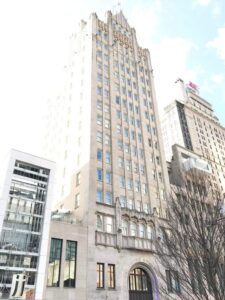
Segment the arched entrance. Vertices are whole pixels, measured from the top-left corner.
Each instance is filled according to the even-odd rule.
[[[132,269],[129,274],[129,300],[153,300],[153,297],[152,284],[149,276],[145,270],[139,267]]]

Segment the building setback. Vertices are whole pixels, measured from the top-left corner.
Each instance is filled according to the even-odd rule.
[[[81,20],[79,32],[71,38],[72,47],[70,61],[67,70],[67,81],[64,92],[56,101],[50,102],[49,124],[46,139],[45,153],[58,161],[58,209],[72,212],[76,220],[86,228],[86,248],[76,243],[77,259],[86,252],[86,269],[76,269],[76,286],[85,290],[85,296],[77,290],[66,289],[60,272],[56,271],[57,276],[53,277],[54,261],[60,270],[61,252],[49,260],[49,272],[47,282],[46,299],[56,299],[60,292],[60,299],[69,299],[78,295],[83,299],[133,299],[138,295],[147,294],[149,299],[159,299],[159,281],[156,270],[156,250],[154,241],[160,234],[160,226],[164,221],[166,213],[166,197],[169,187],[169,183],[164,154],[154,87],[153,73],[149,51],[140,47],[137,41],[135,29],[130,26],[121,11],[114,15],[107,11],[105,22],[101,21],[96,14],[92,14],[87,22]],[[65,241],[61,235],[59,244],[65,249]],[[54,240],[49,247],[52,254],[56,245]],[[80,281],[86,271],[85,283]],[[141,286],[135,283],[140,278]]]
[[[8,299],[11,290],[13,274],[19,274],[23,273],[29,277],[25,286],[25,293],[32,295],[31,299],[42,300],[45,276],[45,268],[47,257],[48,234],[49,232],[51,212],[52,190],[55,164],[48,160],[15,150],[11,150],[9,162],[0,202],[0,291],[3,298]],[[15,288],[15,296],[18,296],[16,292],[16,285]]]
[[[176,83],[178,92],[176,100],[165,108],[165,113],[162,122],[162,131],[165,150],[167,160],[170,161],[172,157],[172,146],[175,144],[182,146],[194,152],[202,159],[207,161],[212,170],[212,174],[211,178],[215,189],[225,191],[225,128],[221,126],[218,119],[215,115],[211,104],[200,97],[196,85],[192,83],[185,85],[181,79],[178,79]]]

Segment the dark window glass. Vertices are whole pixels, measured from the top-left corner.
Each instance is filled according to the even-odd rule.
[[[59,287],[60,270],[61,266],[61,262],[62,246],[62,240],[60,239],[51,238],[50,255],[49,260],[48,271],[47,286],[58,287]]]
[[[66,255],[64,265],[64,287],[75,287],[76,273],[76,260],[77,246],[77,242],[73,241],[66,241]]]

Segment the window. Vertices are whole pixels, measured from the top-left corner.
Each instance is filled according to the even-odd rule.
[[[124,130],[124,136],[127,137],[129,136],[129,132],[128,128],[125,127]]]
[[[141,133],[138,133],[138,140],[141,144],[142,140],[142,136]]]
[[[125,180],[124,176],[120,176],[119,179],[119,187],[121,188],[125,188]]]
[[[139,157],[143,159],[144,157],[144,153],[143,149],[139,149]]]
[[[111,233],[113,233],[113,218],[109,216],[106,216],[105,219],[105,228],[106,232]]]
[[[133,164],[133,169],[135,173],[138,173],[138,165],[135,161]]]
[[[104,109],[105,112],[109,113],[110,109],[108,104],[105,104]]]
[[[124,196],[120,196],[120,206],[122,207],[126,207],[126,197]]]
[[[130,235],[132,236],[136,236],[137,234],[137,227],[135,223],[131,222],[130,227]]]
[[[113,289],[115,289],[115,265],[113,264],[108,264],[108,288]]]
[[[110,152],[106,152],[105,157],[105,162],[109,164],[111,163],[111,153]]]
[[[96,225],[98,231],[103,231],[103,216],[101,215],[97,215],[96,224]]]
[[[132,129],[131,134],[131,140],[135,140],[135,133]]]
[[[97,79],[100,83],[102,80],[102,74],[98,73],[97,74]]]
[[[61,262],[62,246],[62,240],[60,239],[51,238],[50,254],[49,259],[48,269],[47,286],[54,287],[59,287],[60,270],[61,266]]]
[[[118,159],[118,166],[121,168],[125,167],[124,166],[124,159],[120,157]]]
[[[141,202],[142,201],[138,200],[137,199],[136,203],[135,207],[136,205],[136,210],[140,212],[141,210]]]
[[[128,199],[128,204],[127,202],[128,209],[131,209],[132,211],[133,207],[133,199]]]
[[[97,288],[104,288],[104,264],[102,263],[97,263]]]
[[[80,171],[78,174],[77,172],[76,179],[76,186],[79,186],[80,184],[81,176]]]
[[[136,192],[140,192],[140,181],[135,180],[135,190]]]
[[[106,182],[107,184],[111,184],[111,173],[107,171],[106,172]]]
[[[180,283],[178,273],[177,271],[170,270],[166,270],[166,274],[167,286],[168,292],[175,293],[180,293],[181,291],[180,287]]]
[[[118,123],[116,127],[117,129],[117,133],[120,134],[121,134],[121,125],[119,124]]]
[[[120,104],[120,97],[118,96],[116,96],[116,103],[119,104]]]
[[[102,161],[102,150],[98,149],[97,150],[97,159],[98,161]]]
[[[77,193],[75,196],[75,209],[79,207],[80,205],[80,193]]]
[[[133,190],[133,180],[129,178],[127,180],[127,189],[131,190],[132,188]]]
[[[77,246],[77,242],[73,241],[68,241],[67,239],[66,244],[66,254],[64,266],[64,287],[75,287],[76,260]]]
[[[117,143],[119,150],[122,150],[123,148],[123,144],[121,140],[118,140]]]
[[[117,110],[116,113],[118,119],[121,119],[121,111]]]
[[[97,94],[101,96],[102,94],[102,88],[98,86],[97,89]]]
[[[144,165],[140,165],[140,171],[141,175],[144,175],[145,173],[145,169]]]
[[[144,224],[139,224],[139,236],[140,238],[144,238],[145,236],[145,228]]]
[[[103,203],[103,195],[102,190],[97,190],[96,195],[96,201],[101,203],[102,201]]]
[[[132,152],[133,156],[137,156],[137,147],[133,146],[132,147]]]
[[[128,229],[128,222],[126,220],[122,220],[122,234],[127,236],[129,232]]]
[[[124,151],[127,153],[131,152],[130,151],[130,149],[129,144],[125,143],[124,147]]]
[[[112,205],[112,196],[111,192],[106,192],[106,194],[105,203],[109,205]]]
[[[147,185],[148,184],[144,183],[142,185],[142,192],[143,194],[147,194],[148,190],[147,189]]]
[[[145,213],[149,213],[149,204],[147,203],[143,203],[143,210]]]
[[[147,238],[151,240],[153,239],[153,234],[154,230],[153,232],[153,226],[149,225],[147,225]]]
[[[105,134],[105,143],[106,145],[110,145],[110,136],[107,134]]]
[[[99,132],[97,132],[97,137],[96,138],[97,142],[103,143],[102,142],[102,132],[97,131]]]
[[[103,179],[103,173],[102,169],[97,169],[97,179],[98,181],[102,181]]]
[[[110,128],[110,121],[106,119],[105,120],[105,128]]]
[[[140,127],[140,120],[138,119],[136,119],[136,125],[139,129]]]
[[[131,162],[130,160],[126,160],[126,169],[130,171],[131,169],[131,165],[132,167]]]

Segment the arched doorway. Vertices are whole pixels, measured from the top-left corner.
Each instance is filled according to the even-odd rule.
[[[139,267],[132,269],[129,274],[129,300],[153,300],[152,284],[149,276],[145,270]]]

